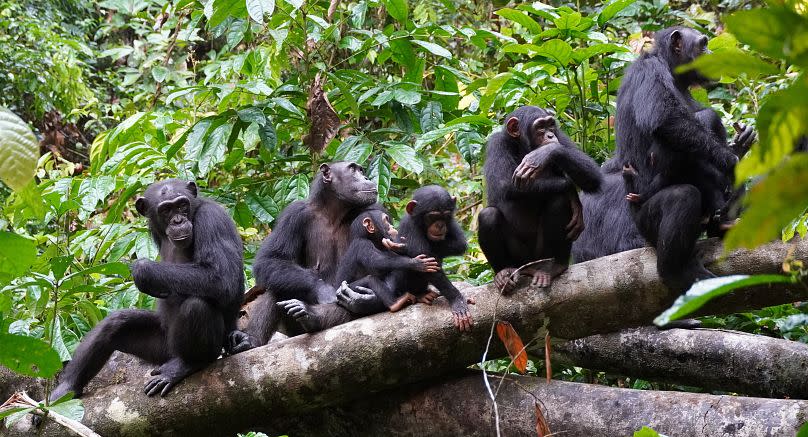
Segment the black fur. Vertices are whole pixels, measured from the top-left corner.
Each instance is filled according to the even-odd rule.
[[[51,394],[51,399],[57,399],[70,390],[81,396],[83,389],[116,350],[135,355],[151,363],[161,365],[151,373],[156,376],[146,386],[145,393],[166,395],[173,386],[187,376],[215,360],[222,352],[227,333],[234,329],[244,290],[243,253],[242,241],[231,218],[221,206],[210,200],[198,196],[195,183],[170,179],[151,185],[136,203],[138,211],[148,217],[150,230],[159,249],[162,261],[138,260],[132,266],[133,279],[140,291],[157,297],[157,311],[130,309],[112,313],[89,332],[77,348],[73,358],[61,374],[58,385]],[[164,214],[158,213],[158,205],[163,205]]]

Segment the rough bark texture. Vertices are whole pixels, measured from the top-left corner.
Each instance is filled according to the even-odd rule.
[[[548,384],[539,378],[510,376],[497,396],[502,436],[536,436],[535,398],[541,401],[545,419],[554,435],[573,437],[616,436],[630,436],[645,425],[669,436],[793,436],[808,415],[808,402],[673,392],[632,390],[577,383],[554,381]],[[432,386],[422,383],[410,388],[386,392],[343,407],[322,409],[307,416],[305,420],[294,418],[279,419],[274,426],[262,429],[270,435],[285,434],[302,436],[495,436],[492,404],[484,387],[481,372],[468,371]],[[495,389],[500,378],[490,377],[492,385]]]
[[[808,398],[808,344],[731,331],[699,329],[695,330],[685,330],[675,329],[662,331],[649,327],[625,330],[618,333],[591,336],[554,346],[552,354],[554,360],[577,366],[628,376],[723,391],[770,397]]]
[[[368,396],[373,393],[427,379],[461,369],[480,360],[493,322],[498,319],[510,321],[525,340],[544,337],[545,314],[549,315],[549,328],[555,337],[575,338],[637,326],[649,321],[663,310],[672,299],[657,278],[653,249],[635,250],[573,266],[546,291],[523,289],[508,297],[499,298],[492,285],[465,289],[462,293],[478,302],[470,308],[476,324],[471,333],[461,334],[451,325],[451,314],[445,300],[439,299],[434,306],[416,305],[398,313],[368,317],[312,335],[299,336],[221,360],[183,382],[167,398],[147,398],[141,393],[150,369],[142,365],[111,365],[116,385],[90,387],[84,398],[86,413],[82,422],[103,435],[155,435],[224,434],[265,424],[278,416],[291,415]],[[712,268],[720,274],[777,272],[790,246],[775,242],[751,252],[742,251],[729,254],[725,262]],[[778,304],[808,295],[804,287],[774,288],[766,291],[766,305]],[[751,299],[743,292],[721,299],[721,309],[727,311],[746,310]],[[808,242],[799,242],[793,255],[800,259],[808,259]],[[716,242],[707,242],[705,253],[714,260],[720,250]],[[495,338],[489,358],[501,356],[503,352]],[[48,425],[44,435],[60,435],[61,431]]]

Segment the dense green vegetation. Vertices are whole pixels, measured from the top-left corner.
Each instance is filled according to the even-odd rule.
[[[674,24],[690,25],[710,35],[713,53],[697,65],[720,81],[717,87],[693,93],[721,114],[727,127],[736,121],[757,126],[760,141],[741,164],[738,184],[756,177],[743,222],[727,237],[730,247],[751,247],[781,235],[785,239],[808,232],[808,156],[792,153],[795,140],[808,132],[808,9],[803,2],[770,3],[766,8],[736,0],[711,1],[700,6],[683,2],[616,0],[607,4],[527,3],[427,0],[310,1],[294,0],[44,0],[0,0],[0,103],[24,119],[35,130],[41,149],[34,180],[11,191],[12,181],[0,187],[0,363],[46,377],[54,374],[85,333],[112,310],[153,305],[153,298],[136,291],[126,264],[132,259],[157,257],[143,220],[135,216],[132,199],[153,181],[172,176],[196,180],[204,193],[228,207],[245,241],[248,284],[252,257],[284,206],[307,195],[309,180],[321,161],[351,159],[364,165],[379,188],[379,198],[398,216],[412,189],[426,183],[440,183],[458,197],[459,218],[472,244],[468,253],[445,266],[459,279],[480,284],[493,277],[475,241],[476,214],[484,205],[481,169],[486,138],[510,110],[527,103],[554,109],[564,129],[581,148],[601,163],[614,151],[613,106],[623,70],[650,41],[650,32]],[[711,324],[808,342],[808,308],[803,303],[709,320]],[[575,369],[562,370],[569,379],[593,378]],[[790,270],[799,273],[804,266],[795,261]],[[634,387],[651,387],[646,381],[634,381]]]

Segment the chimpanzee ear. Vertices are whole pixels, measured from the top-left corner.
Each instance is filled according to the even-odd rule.
[[[135,204],[137,212],[143,216],[147,216],[148,210],[148,204],[147,200],[143,197],[138,197]]]
[[[674,30],[670,36],[670,41],[671,47],[675,54],[679,55],[681,54],[683,41],[681,32],[678,30]]]
[[[331,170],[329,165],[325,163],[323,163],[319,168],[319,170],[322,174],[322,178],[324,183],[330,183],[332,179]]]
[[[365,217],[362,222],[363,225],[366,231],[370,234],[374,234],[375,232],[375,227],[371,218],[367,217]]]
[[[407,213],[407,214],[412,215],[416,206],[418,202],[414,200],[410,200],[412,201],[409,201],[405,208]]]
[[[187,190],[191,193],[193,197],[197,197],[198,191],[198,189],[196,183],[192,181],[189,181],[186,186]]]
[[[509,136],[513,138],[520,138],[519,125],[519,121],[517,117],[512,117],[507,120],[506,125],[506,130]]]

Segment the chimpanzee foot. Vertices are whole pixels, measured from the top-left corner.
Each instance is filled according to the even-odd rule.
[[[153,396],[159,393],[163,397],[167,395],[175,385],[186,377],[200,368],[200,366],[195,366],[187,363],[180,358],[173,358],[158,368],[152,371],[152,375],[157,375],[148,382],[144,388],[144,393],[148,396]]]
[[[436,298],[440,296],[437,292],[433,291],[429,291],[428,293],[424,295],[417,299],[417,303],[422,303],[428,305],[432,305],[432,304]]]
[[[232,355],[257,347],[256,343],[249,334],[239,330],[234,330],[229,333],[225,346],[225,354]]]
[[[496,273],[494,280],[494,283],[497,289],[504,295],[510,294],[516,286],[518,279],[518,275],[512,275],[517,270],[514,268],[505,268]]]
[[[402,310],[402,309],[415,303],[416,301],[416,297],[408,292],[399,297],[390,307],[389,310],[391,312],[396,312]]]
[[[319,318],[318,318],[311,312],[306,304],[297,299],[291,299],[289,300],[277,302],[277,305],[281,308],[291,317],[302,326],[306,332],[316,332],[322,330]]]
[[[552,277],[548,271],[540,270],[536,270],[532,276],[531,286],[537,286],[541,288],[545,288],[552,284]]]

